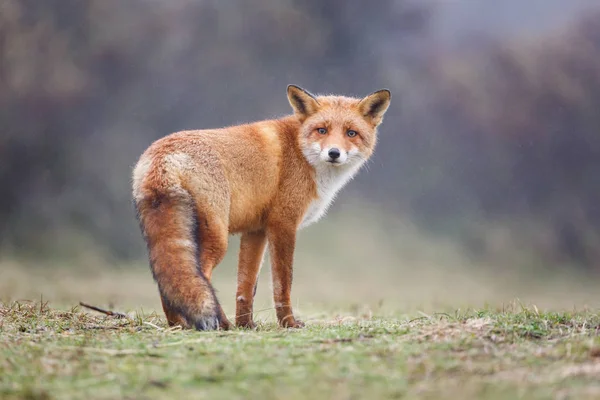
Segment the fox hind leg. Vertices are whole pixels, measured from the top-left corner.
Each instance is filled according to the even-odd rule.
[[[257,287],[257,281],[266,247],[266,235],[263,230],[258,232],[253,232],[242,235],[240,249],[238,269],[238,285],[236,295],[236,326],[240,327],[251,328],[255,327],[253,320],[253,302]]]
[[[226,225],[215,218],[206,217],[205,219],[200,218],[198,229],[198,246],[200,246],[200,266],[202,273],[210,283],[214,268],[222,261],[226,253],[228,246],[228,231]],[[232,326],[225,314],[221,306],[219,304],[218,309],[220,324],[220,328],[224,330],[229,330]]]

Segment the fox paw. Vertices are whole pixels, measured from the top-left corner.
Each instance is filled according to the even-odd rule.
[[[300,320],[293,318],[295,317],[290,317],[285,319],[280,322],[281,326],[285,328],[302,328],[306,325]]]
[[[256,324],[251,320],[248,320],[244,321],[240,321],[236,323],[236,325],[238,328],[249,329],[251,330],[256,329]]]
[[[233,328],[233,326],[229,320],[225,318],[226,319],[221,319],[220,323],[219,324],[219,329],[227,331]]]

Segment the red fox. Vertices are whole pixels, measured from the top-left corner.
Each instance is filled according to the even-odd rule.
[[[297,231],[322,217],[338,192],[357,172],[373,153],[377,138],[377,130],[391,101],[391,92],[385,88],[360,99],[341,96],[316,96],[295,85],[288,85],[287,97],[295,113],[282,118],[217,129],[183,131],[170,134],[156,141],[142,154],[133,171],[133,197],[142,233],[147,244],[152,275],[157,283],[164,312],[169,324],[200,330],[227,329],[232,327],[221,307],[210,282],[213,270],[222,260],[226,252],[229,234],[241,233],[237,283],[235,324],[239,327],[253,328],[253,303],[257,280],[267,243],[272,261],[273,294],[278,322],[281,327],[303,327],[303,323],[294,317],[291,300],[292,268]]]

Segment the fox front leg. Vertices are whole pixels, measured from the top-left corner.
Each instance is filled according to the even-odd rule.
[[[277,317],[280,326],[290,328],[301,328],[305,324],[294,317],[291,302],[291,291],[293,272],[293,260],[296,238],[296,231],[295,227],[288,227],[279,226],[268,230],[267,234],[271,259],[271,263],[273,284],[273,293]]]

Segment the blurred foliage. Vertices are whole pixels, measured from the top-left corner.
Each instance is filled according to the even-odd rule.
[[[477,199],[477,207],[484,220],[506,219],[521,220],[523,225],[537,224],[537,243],[547,260],[567,262],[571,260],[593,267],[600,267],[600,213],[598,207],[600,203],[600,135],[600,12],[584,17],[575,24],[536,40],[504,43],[493,43],[441,59],[432,70],[438,95],[436,99],[438,115],[446,124],[447,142],[453,149],[453,163],[460,168],[447,170],[444,179],[449,179],[449,185],[464,192],[463,196]],[[514,234],[519,237],[518,227]]]
[[[55,0],[43,1],[5,0],[0,5],[0,122],[2,130],[0,184],[4,192],[0,199],[1,236],[4,246],[42,254],[76,246],[69,232],[77,238],[80,231],[92,234],[92,246],[105,247],[118,257],[140,256],[142,248],[129,201],[129,171],[144,147],[153,140],[172,131],[186,128],[217,126],[268,117],[289,112],[284,89],[289,80],[311,82],[326,80],[332,91],[341,82],[354,81],[359,91],[373,90],[369,83],[361,83],[360,76],[366,72],[374,78],[380,75],[378,64],[362,56],[378,43],[378,36],[394,31],[399,37],[421,29],[422,8],[391,0],[382,1],[379,7],[364,7],[360,1],[348,1],[341,10],[333,2],[307,1],[254,2],[178,1]],[[399,29],[397,21],[411,21]],[[357,64],[368,65],[367,69],[354,68]]]
[[[175,130],[221,126],[289,114],[284,86],[293,82],[313,91],[361,95],[388,86],[395,96],[381,131],[381,144],[368,168],[344,193],[360,194],[367,206],[414,218],[433,233],[454,236],[474,255],[485,256],[517,246],[525,247],[541,260],[599,267],[600,181],[593,174],[599,169],[600,139],[600,14],[589,15],[567,28],[530,41],[488,41],[474,47],[440,51],[428,33],[434,8],[409,0],[381,0],[376,7],[356,0],[346,2],[285,0],[281,1],[151,0],[5,0],[0,3],[0,238],[5,254],[58,255],[93,249],[121,258],[141,257],[144,251],[130,202],[130,171],[140,153],[155,139]]]

